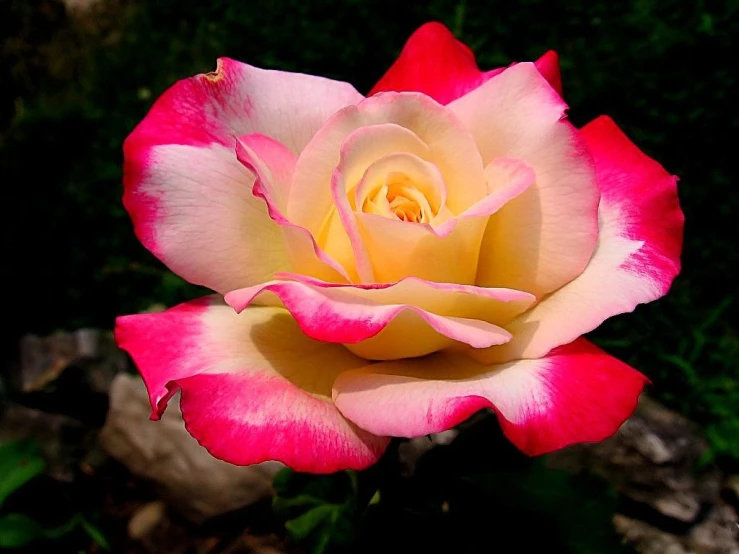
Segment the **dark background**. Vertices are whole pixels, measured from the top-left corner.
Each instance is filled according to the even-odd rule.
[[[739,128],[737,58],[739,2],[688,0],[561,1],[527,0],[521,2],[432,0],[424,2],[338,0],[263,2],[180,0],[135,1],[104,0],[82,15],[71,17],[60,2],[49,0],[0,0],[0,182],[2,186],[2,262],[0,276],[5,298],[2,343],[5,360],[13,360],[20,335],[87,326],[111,328],[116,315],[137,311],[158,303],[170,305],[200,293],[171,274],[138,244],[121,203],[121,143],[158,95],[177,79],[214,69],[217,56],[228,56],[262,67],[305,72],[348,81],[366,93],[389,66],[412,31],[428,20],[441,20],[475,51],[482,69],[536,58],[550,48],[561,55],[564,89],[572,120],[579,126],[603,112],[612,116],[642,149],[680,177],[680,197],[687,220],[682,273],[667,298],[606,323],[592,337],[608,351],[636,366],[653,380],[651,394],[704,425],[717,458],[733,465],[739,457],[739,338],[737,334],[737,248],[735,227],[739,213],[737,154]]]

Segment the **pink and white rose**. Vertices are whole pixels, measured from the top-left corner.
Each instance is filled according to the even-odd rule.
[[[481,73],[470,50],[440,24],[429,22],[412,35],[399,58],[366,98],[348,84],[308,75],[265,70],[222,58],[215,72],[180,81],[162,95],[125,142],[124,201],[140,241],[176,273],[217,293],[158,313],[119,317],[116,329],[117,342],[132,355],[148,387],[155,420],[178,389],[187,430],[215,456],[239,465],[277,459],[297,470],[319,472],[365,467],[378,460],[391,437],[411,437],[446,430],[484,407],[494,409],[509,440],[532,456],[578,442],[600,440],[612,435],[633,410],[647,378],[580,337],[608,318],[665,295],[679,269],[683,220],[676,194],[676,179],[638,149],[607,116],[578,129],[567,120],[556,54],[549,52],[537,61]]]

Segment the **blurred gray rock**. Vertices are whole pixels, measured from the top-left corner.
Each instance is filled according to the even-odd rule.
[[[725,481],[724,486],[724,490],[729,502],[733,505],[735,509],[739,510],[739,475],[733,475],[728,477]]]
[[[679,537],[665,532],[644,522],[618,514],[614,518],[614,526],[619,534],[623,537],[624,542],[634,548],[634,550],[640,554],[693,554],[691,551],[687,550]]]
[[[635,503],[649,508],[660,517],[680,525],[689,525],[697,521],[704,506],[712,505],[718,500],[721,487],[721,476],[715,468],[698,473],[699,460],[708,446],[696,425],[675,412],[643,396],[635,413],[621,428],[614,437],[597,444],[576,445],[548,456],[550,466],[577,472],[587,470],[598,474],[610,481],[618,492]]]
[[[161,524],[165,517],[166,513],[166,509],[165,504],[161,501],[154,501],[143,505],[136,510],[130,519],[127,526],[128,536],[134,540],[141,540],[149,535]]]
[[[22,338],[20,346],[20,364],[16,381],[23,392],[39,391],[59,377],[68,367],[75,366],[83,369],[87,386],[93,391],[107,394],[115,375],[128,367],[127,357],[115,344],[112,332],[95,329],[81,329],[71,332],[60,332],[44,337],[33,335],[27,335]]]
[[[99,439],[104,449],[136,475],[156,483],[168,504],[192,521],[197,522],[252,504],[273,494],[272,478],[283,466],[275,461],[246,467],[235,466],[214,458],[189,435],[184,426],[176,397],[171,400],[168,408],[161,420],[157,422],[149,421],[150,407],[146,390],[140,378],[121,374],[114,379],[110,394],[110,410]]]
[[[736,511],[729,505],[719,505],[712,509],[705,520],[691,530],[688,536],[688,543],[696,554],[739,554],[739,522]]]
[[[691,529],[687,535],[675,535],[662,530],[645,522],[619,514],[614,517],[614,525],[626,544],[630,544],[639,554],[739,554],[739,545],[737,534],[739,530],[736,512],[729,505],[718,505],[711,510],[705,520]]]

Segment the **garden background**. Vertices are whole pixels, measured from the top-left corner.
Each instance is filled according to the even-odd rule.
[[[643,150],[680,178],[679,193],[686,220],[683,271],[666,298],[605,323],[591,338],[650,377],[649,395],[701,425],[710,445],[702,464],[716,463],[728,472],[739,472],[739,300],[738,187],[739,85],[739,2],[695,0],[554,1],[550,0],[495,1],[433,0],[421,2],[343,0],[258,2],[214,0],[101,0],[82,10],[54,0],[1,0],[0,5],[0,182],[3,186],[0,281],[3,285],[5,326],[1,338],[3,366],[13,365],[21,336],[88,327],[111,329],[116,315],[137,312],[158,303],[169,306],[202,293],[170,273],[137,242],[121,202],[122,142],[160,93],[179,78],[214,70],[216,57],[227,56],[262,67],[303,72],[348,81],[366,93],[392,63],[409,34],[427,20],[440,20],[475,51],[481,69],[535,59],[551,48],[560,54],[565,98],[572,121],[579,126],[601,114],[609,114]],[[13,399],[12,383],[5,382],[2,394]]]

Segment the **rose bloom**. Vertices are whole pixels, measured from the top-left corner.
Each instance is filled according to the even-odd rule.
[[[495,411],[507,437],[526,454],[537,455],[578,442],[601,440],[613,434],[634,409],[647,378],[580,337],[608,318],[665,295],[679,268],[683,220],[676,193],[676,179],[638,149],[608,117],[600,117],[578,130],[567,120],[556,53],[548,52],[537,61],[481,72],[470,50],[439,23],[428,23],[413,34],[390,69],[366,98],[348,84],[314,76],[262,69],[222,58],[215,72],[181,80],[161,96],[125,142],[124,201],[140,241],[179,276],[217,293],[158,313],[119,317],[115,331],[119,345],[131,354],[147,386],[156,420],[177,390],[187,430],[216,457],[239,465],[277,459],[299,471],[323,472],[365,467],[379,460],[391,437],[413,437],[446,430],[485,407]]]

